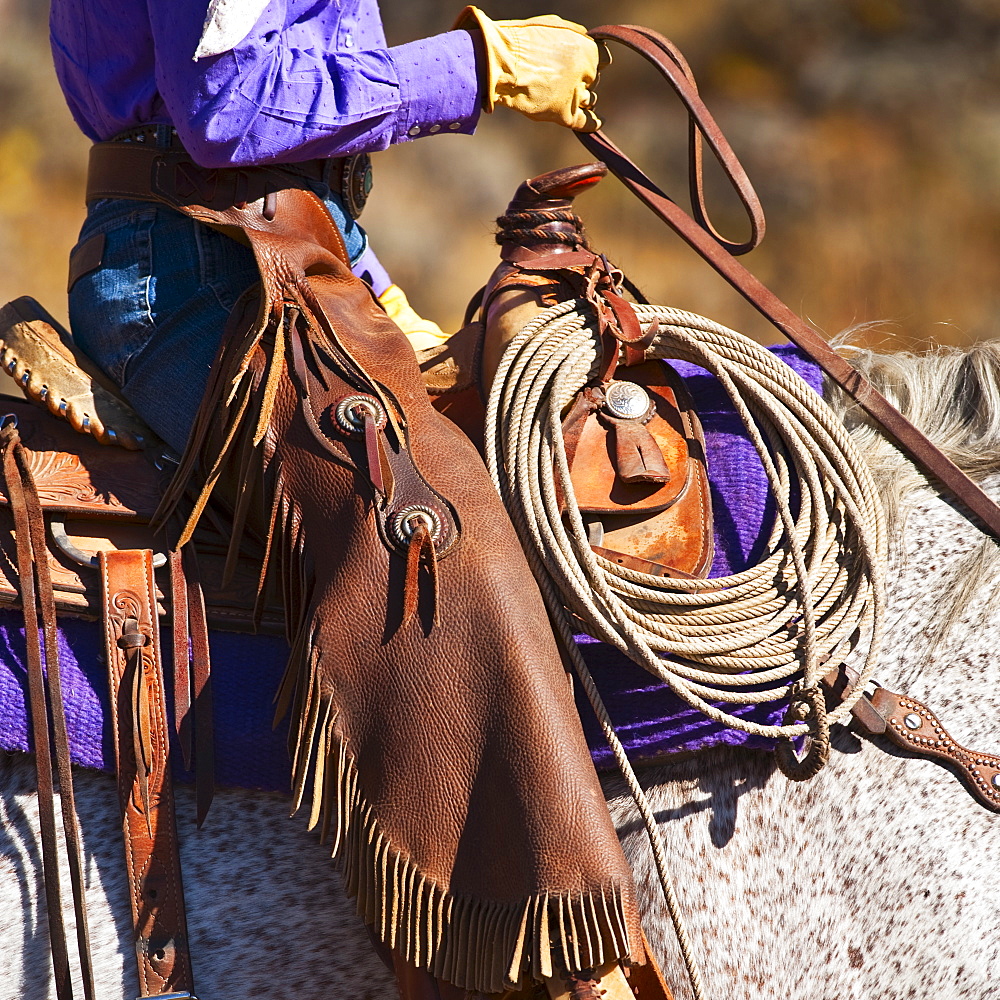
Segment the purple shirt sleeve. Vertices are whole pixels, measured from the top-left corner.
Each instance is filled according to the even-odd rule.
[[[196,62],[192,60],[204,15],[204,0],[177,0],[169,4],[150,0],[148,7],[154,45],[157,88],[187,149],[197,161],[209,167],[295,161],[384,149],[391,144],[441,132],[472,133],[478,120],[480,99],[475,50],[468,32],[453,31],[395,47],[386,47],[375,0],[316,5],[314,0],[271,2],[252,30],[232,51]]]

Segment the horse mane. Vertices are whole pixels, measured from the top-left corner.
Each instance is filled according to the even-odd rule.
[[[851,344],[853,330],[838,336],[834,345],[922,432],[968,475],[997,497],[1000,484],[1000,341],[981,341],[968,350],[942,346],[923,353],[905,352],[882,354]],[[873,423],[849,395],[828,383],[825,395],[832,408],[843,419],[873,473],[884,501],[894,569],[902,573],[906,563],[903,537],[909,515],[918,507],[927,505],[932,484]],[[943,576],[935,584],[942,596],[941,611],[927,653],[930,658],[951,627],[961,621],[979,591],[1000,577],[1000,546],[988,535],[978,535],[970,525],[971,547],[945,566],[938,567]]]
[[[904,352],[881,354],[850,344],[850,331],[838,337],[835,346],[909,419],[973,479],[980,482],[1000,469],[1000,341],[983,341],[966,350],[941,346],[927,353]],[[893,494],[901,501],[909,491],[926,486],[926,478],[879,432],[856,403],[836,387],[826,393],[828,402],[846,423],[882,486],[896,485]]]

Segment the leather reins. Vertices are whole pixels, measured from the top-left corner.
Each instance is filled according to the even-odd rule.
[[[595,27],[589,34],[598,41],[618,41],[648,60],[671,86],[689,113],[689,182],[693,214],[689,214],[653,182],[603,131],[576,134],[590,153],[602,160],[620,181],[705,260],[786,337],[818,365],[828,377],[852,397],[919,468],[942,485],[965,508],[963,513],[978,527],[1000,541],[1000,507],[888,401],[851,363],[841,356],[776,295],[734,258],[755,248],[764,236],[765,225],[762,207],[745,171],[699,95],[694,77],[683,56],[667,38],[648,28],[625,25]],[[751,225],[751,237],[741,244],[724,239],[709,219],[703,187],[703,141],[708,144],[744,206]]]
[[[44,888],[55,988],[59,1000],[73,997],[66,930],[63,922],[53,758],[55,762],[61,801],[61,813],[77,928],[77,939],[85,1000],[95,999],[94,978],[84,894],[83,851],[74,797],[68,736],[62,697],[55,605],[47,557],[44,516],[13,415],[6,415],[0,428],[0,479],[13,513],[17,565],[24,618],[32,737],[35,754]]]

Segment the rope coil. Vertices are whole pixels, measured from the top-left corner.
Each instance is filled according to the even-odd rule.
[[[588,304],[570,299],[540,313],[509,345],[497,373],[487,412],[487,465],[523,539],[555,593],[549,596],[561,615],[576,617],[589,634],[618,648],[714,721],[754,735],[792,740],[811,731],[802,720],[767,726],[733,714],[727,707],[788,700],[793,683],[812,688],[867,638],[868,646],[859,681],[847,699],[827,714],[826,726],[844,720],[873,672],[878,651],[884,603],[885,526],[875,483],[844,427],[822,399],[787,365],[750,339],[698,315],[663,307],[635,306],[642,325],[658,322],[660,328],[646,357],[670,357],[694,363],[718,376],[764,465],[778,514],[760,562],[744,571],[712,580],[710,591],[701,580],[666,579],[626,568],[593,553],[576,504],[562,441],[561,414],[577,392],[596,374],[601,341]],[[556,480],[568,510],[564,520],[557,500]]]

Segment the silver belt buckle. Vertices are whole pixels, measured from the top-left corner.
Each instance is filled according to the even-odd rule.
[[[342,163],[340,178],[340,195],[348,212],[354,220],[359,218],[366,204],[373,185],[373,177],[371,159],[368,153],[360,153],[346,158]]]

